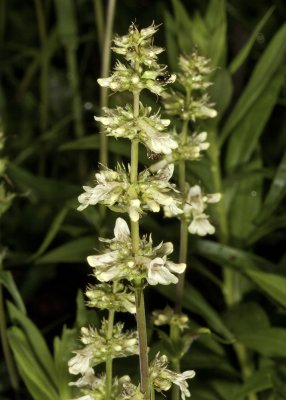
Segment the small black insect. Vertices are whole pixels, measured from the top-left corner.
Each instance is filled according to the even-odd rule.
[[[152,160],[160,160],[158,159],[162,158],[163,154],[154,153],[148,149],[147,150],[147,157]]]
[[[156,82],[164,84],[165,83],[170,79],[171,75],[170,73],[165,73],[161,75],[158,75],[155,79]]]

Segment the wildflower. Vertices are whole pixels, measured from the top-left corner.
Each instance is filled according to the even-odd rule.
[[[89,300],[86,304],[91,307],[96,307],[102,309],[106,309],[113,310],[119,312],[128,312],[134,314],[136,311],[135,302],[135,298],[134,293],[129,291],[125,288],[123,284],[117,283],[115,290],[113,286],[105,283],[101,284],[98,284],[94,286],[89,285],[85,293]]]
[[[74,351],[75,355],[68,363],[70,373],[75,375],[80,374],[85,375],[86,373],[90,373],[90,368],[91,368],[105,361],[107,357],[116,358],[124,357],[135,354],[138,354],[138,345],[137,332],[123,332],[124,323],[117,323],[113,328],[113,334],[111,339],[107,339],[108,322],[104,319],[101,327],[99,330],[95,328],[81,328],[81,341],[85,346],[84,348]]]
[[[87,206],[99,203],[103,204],[116,211],[124,212],[128,212],[132,221],[137,221],[146,209],[157,213],[160,209],[160,206],[168,206],[173,207],[175,213],[179,213],[179,202],[172,194],[177,191],[174,186],[169,181],[173,173],[174,166],[171,164],[153,174],[147,169],[138,174],[138,181],[131,184],[129,175],[124,168],[118,165],[117,172],[106,168],[95,175],[98,184],[93,188],[88,186],[84,186],[85,193],[81,194],[78,199],[81,204],[78,208],[79,211],[84,210]],[[104,259],[108,256],[102,256],[102,262],[110,262]],[[115,257],[116,255],[110,254],[109,257]]]
[[[186,264],[176,264],[170,261],[168,257],[173,251],[173,245],[169,242],[160,244],[154,247],[151,235],[148,239],[145,235],[140,240],[138,252],[134,256],[132,248],[132,243],[129,229],[127,223],[121,218],[117,218],[115,226],[113,239],[99,239],[107,244],[106,252],[99,255],[89,256],[87,260],[90,266],[94,268],[94,273],[97,279],[102,282],[106,282],[114,280],[126,279],[130,281],[136,280],[140,277],[147,280],[148,284],[155,285],[159,283],[164,284],[177,283],[178,280],[174,273],[179,274],[185,270]]]
[[[181,373],[177,373],[167,369],[168,361],[167,356],[159,356],[159,352],[155,358],[152,362],[149,370],[150,380],[155,390],[160,392],[169,390],[173,384],[178,385],[181,391],[181,396],[182,400],[186,400],[184,399],[191,396],[188,386],[187,379],[192,379],[195,375],[195,371],[191,370]]]
[[[153,319],[154,323],[156,326],[169,325],[177,325],[182,332],[185,329],[189,326],[189,319],[187,315],[180,313],[181,314],[176,314],[173,309],[168,306],[164,308],[166,309],[161,310],[157,310],[153,311]]]
[[[127,138],[131,140],[137,139],[146,146],[147,149],[156,154],[170,154],[178,145],[169,133],[163,132],[170,123],[170,119],[161,119],[159,113],[151,114],[151,107],[143,107],[142,103],[140,103],[140,115],[134,120],[133,111],[130,105],[113,109],[104,108],[103,110],[105,115],[101,117],[93,117],[104,125],[107,135],[116,137]]]

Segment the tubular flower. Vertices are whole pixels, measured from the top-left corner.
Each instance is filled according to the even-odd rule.
[[[129,175],[123,167],[119,166],[116,172],[107,168],[96,174],[97,185],[93,188],[88,186],[84,186],[85,193],[81,194],[78,199],[81,204],[78,208],[79,212],[83,210],[89,205],[93,205],[100,203],[105,205],[118,212],[128,212],[132,221],[137,221],[145,210],[156,212],[160,211],[160,206],[169,206],[174,209],[174,213],[178,214],[183,211],[179,209],[180,202],[173,195],[176,191],[174,185],[169,182],[175,167],[171,164],[153,174],[148,170],[142,171],[138,176],[138,182],[131,184]]]
[[[72,382],[68,385],[78,387],[85,395],[79,398],[73,399],[71,400],[105,400],[106,398],[105,390],[106,390],[106,375],[95,376],[93,371],[89,375],[85,375],[80,378],[75,382]],[[131,380],[129,376],[125,375],[120,378],[115,377],[112,382],[112,387],[110,400],[121,400],[125,399],[120,395],[124,390],[125,385],[130,383]]]
[[[123,284],[117,283],[116,289],[114,292],[113,286],[109,284],[103,283],[105,284],[98,284],[94,286],[90,285],[87,289],[85,293],[89,300],[86,304],[90,307],[96,307],[100,309],[106,309],[113,310],[117,312],[128,312],[133,314],[136,312],[135,301],[135,297],[134,293],[130,292],[125,288]]]
[[[91,368],[107,360],[106,357],[117,358],[126,357],[131,355],[138,354],[138,345],[137,332],[123,332],[123,328],[124,324],[118,322],[113,328],[113,334],[111,339],[107,339],[108,322],[103,319],[102,326],[99,330],[95,328],[81,328],[81,341],[85,346],[84,348],[74,351],[75,355],[68,363],[70,373],[75,375],[80,374],[85,375],[86,373],[90,373]]]
[[[94,117],[96,120],[101,122],[105,127],[106,132],[108,136],[113,136],[117,138],[127,138],[131,140],[138,139],[141,143],[145,145],[147,149],[154,153],[161,154],[170,154],[173,150],[179,146],[169,133],[165,133],[163,132],[170,123],[170,119],[161,119],[159,113],[151,115],[151,107],[144,107],[140,103],[140,114],[138,118],[134,119],[132,106],[128,105],[125,108],[121,107],[114,109],[103,108],[105,115],[102,117]]]
[[[107,244],[106,252],[99,255],[89,256],[87,260],[90,266],[94,268],[94,274],[99,281],[104,282],[125,279],[132,281],[140,277],[147,280],[150,285],[177,283],[178,279],[173,273],[179,274],[185,271],[186,264],[176,264],[168,260],[167,256],[173,252],[173,246],[171,242],[161,243],[154,248],[151,235],[148,240],[145,235],[140,241],[138,252],[134,255],[132,249],[132,243],[129,229],[127,223],[121,218],[117,218],[115,227],[113,239],[99,239]]]
[[[168,360],[166,356],[160,356],[158,352],[155,358],[152,362],[149,370],[149,374],[151,383],[156,391],[160,392],[169,390],[173,384],[178,385],[181,391],[181,399],[183,400],[187,397],[191,396],[188,386],[187,379],[192,379],[195,375],[195,371],[191,370],[181,373],[177,373],[167,369],[168,364]]]
[[[187,197],[187,201],[184,207],[184,215],[188,221],[192,218],[192,220],[188,228],[189,232],[193,234],[197,234],[200,236],[204,236],[207,234],[214,234],[215,230],[214,226],[209,222],[209,218],[204,212],[207,207],[207,203],[217,203],[221,198],[221,194],[219,193],[210,194],[206,195],[202,195],[202,192],[200,186],[196,185],[189,189]]]

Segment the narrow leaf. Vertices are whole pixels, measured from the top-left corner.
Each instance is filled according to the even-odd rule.
[[[266,13],[263,17],[259,22],[255,28],[247,42],[237,55],[232,61],[230,65],[229,66],[229,70],[231,74],[234,74],[239,68],[241,66],[248,56],[251,50],[257,39],[258,34],[260,33],[264,26],[267,22],[272,14],[275,8],[273,5]]]

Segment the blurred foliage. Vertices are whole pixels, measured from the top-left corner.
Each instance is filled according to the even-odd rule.
[[[286,267],[285,244],[286,210],[284,200],[286,189],[286,88],[285,84],[286,38],[286,4],[281,0],[272,1],[176,0],[169,1],[123,0],[117,6],[114,31],[123,34],[132,20],[143,28],[152,22],[163,23],[157,42],[167,50],[164,56],[172,71],[176,71],[178,54],[190,52],[195,45],[202,54],[211,58],[214,69],[211,94],[220,116],[201,128],[208,130],[211,143],[208,157],[189,166],[188,173],[189,182],[200,182],[207,192],[223,192],[223,201],[214,209],[212,218],[217,228],[217,240],[189,238],[189,273],[183,305],[193,321],[194,329],[204,325],[212,331],[212,335],[203,335],[193,343],[183,360],[183,367],[197,370],[197,375],[190,385],[193,398],[199,400],[286,400]],[[0,111],[5,137],[5,184],[15,195],[12,205],[1,218],[1,246],[7,250],[0,274],[0,282],[4,285],[10,326],[8,336],[22,383],[16,394],[12,389],[4,361],[0,362],[0,398],[4,400],[13,398],[43,400],[68,399],[71,395],[66,364],[78,335],[77,327],[90,320],[96,321],[96,315],[89,315],[78,297],[78,317],[83,321],[74,325],[76,313],[75,299],[79,288],[85,288],[88,273],[85,258],[97,244],[98,235],[110,234],[115,218],[111,211],[102,219],[97,208],[76,212],[77,196],[98,165],[99,133],[93,119],[93,114],[99,114],[99,90],[96,80],[100,76],[102,44],[99,39],[105,23],[97,0],[54,0],[26,2],[0,0],[0,46],[2,55],[0,69]],[[159,222],[156,214],[142,219],[142,230],[153,233],[155,242],[166,238],[178,244],[178,220]],[[156,305],[172,304],[174,288],[161,288],[156,291],[149,289],[146,303],[151,313],[156,298]],[[110,165],[129,156],[129,144],[110,140]],[[158,338],[149,321],[152,355],[158,350]],[[124,104],[128,100],[119,94],[109,97],[110,104]],[[127,372],[132,371],[137,363],[132,360],[126,363]],[[159,99],[156,103],[145,95],[148,103],[158,109]],[[142,164],[151,163],[141,152],[139,157]]]

